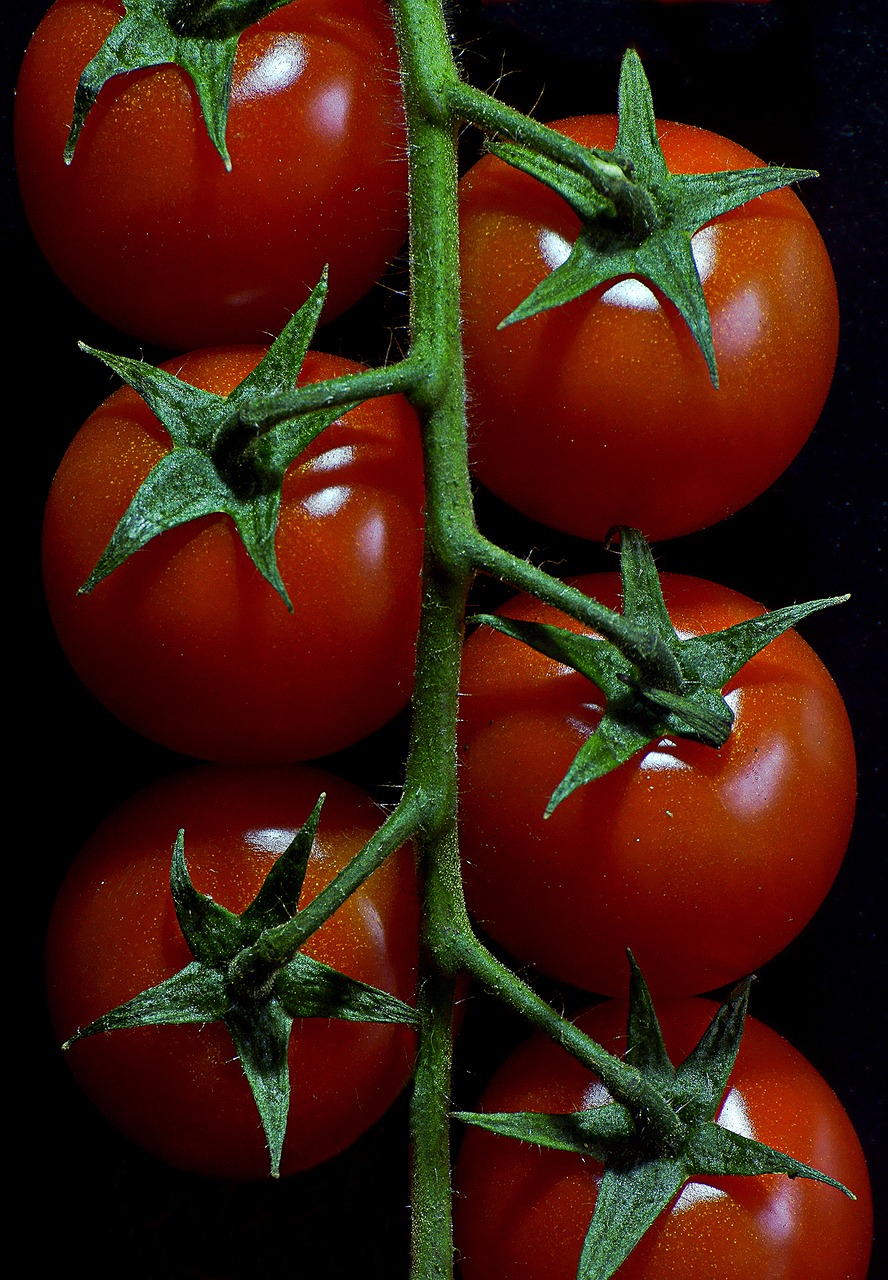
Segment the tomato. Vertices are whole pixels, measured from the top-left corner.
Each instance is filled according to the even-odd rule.
[[[320,756],[357,741],[388,721],[409,700],[420,599],[423,493],[421,447],[415,414],[397,397],[369,400],[321,433],[286,475],[276,543],[279,567],[294,607],[292,614],[250,561],[228,516],[205,517],[161,534],[85,596],[77,595],[145,475],[169,449],[169,435],[139,396],[126,386],[109,397],[83,425],[61,463],[49,496],[44,525],[44,580],[50,610],[60,641],[79,677],[115,715],[144,735],[184,754],[228,762],[276,763]],[[223,396],[243,380],[265,352],[257,347],[194,352],[165,366],[187,381]],[[358,368],[342,358],[308,352],[300,379],[313,382]]]
[[[782,1176],[706,1178],[689,1182],[616,1273],[623,1280],[766,1280],[865,1280],[872,1227],[872,1205],[865,1161],[850,1119],[824,1080],[792,1046],[763,1024],[750,1017],[717,1122],[778,1149],[844,1183],[858,1198],[853,1202],[833,1188],[809,1180]],[[581,1248],[595,1203],[600,1166],[576,1154],[540,1149],[472,1127],[465,1133],[455,1172],[456,1239],[463,1280],[575,1280]],[[568,1113],[600,1104],[608,1096],[590,1074],[551,1041],[539,1034],[510,1057],[487,1087],[478,1110]],[[715,1010],[706,1000],[684,1000],[659,1009],[666,1043],[674,1062],[689,1054]],[[624,1046],[626,1007],[620,1002],[607,1002],[577,1019],[582,1030],[618,1054]]]
[[[183,828],[186,861],[195,887],[238,914],[251,902],[271,867],[309,815],[322,791],[326,797],[299,904],[306,905],[378,829],[383,816],[365,793],[333,775],[306,766],[254,771],[207,766],[171,776],[137,794],[108,818],[90,838],[67,873],[54,907],[47,944],[47,983],[53,1025],[60,1039],[184,967],[192,958],[176,920],[169,885],[171,854],[178,829]],[[234,1179],[268,1176],[268,1156],[256,1106],[223,1024],[133,1028],[82,1040],[69,1049],[65,1058],[82,1088],[110,1121],[133,1141],[174,1166]],[[380,1117],[404,1086],[411,1069],[414,1033],[403,1025],[308,1018],[295,1021],[290,1045],[291,1103],[282,1164],[284,1174],[312,1166],[348,1146]],[[380,868],[305,945],[305,952],[355,978],[413,1002],[417,944],[416,882],[407,846]]]
[[[731,737],[721,750],[688,741],[663,739],[604,777],[578,788],[544,820],[546,802],[601,718],[600,694],[586,678],[492,629],[481,628],[466,643],[462,688],[460,740],[462,790],[461,827],[467,901],[474,918],[515,956],[564,981],[604,994],[622,994],[627,982],[626,949],[631,947],[654,993],[692,994],[714,989],[758,968],[797,935],[826,896],[846,850],[854,812],[856,781],[854,746],[843,702],[825,667],[796,632],[786,632],[754,657],[725,688],[735,718]],[[665,601],[679,636],[713,632],[764,612],[759,605],[723,587],[694,578],[663,574]],[[580,624],[527,597],[518,597],[499,612],[582,632]],[[575,586],[614,609],[620,606],[618,576],[605,574],[576,579]]]
[[[480,481],[525,515],[573,535],[601,539],[614,524],[638,527],[650,539],[667,538],[702,528],[731,514],[765,490],[797,454],[823,407],[836,359],[838,316],[834,275],[818,230],[796,196],[787,189],[769,193],[703,227],[691,241],[712,321],[720,388],[713,389],[703,356],[673,305],[633,277],[600,287],[572,302],[499,330],[498,324],[567,256],[580,222],[560,197],[532,178],[489,155],[473,167],[461,182],[462,292],[473,468]],[[751,153],[724,138],[690,126],[659,122],[660,142],[671,171],[703,172],[761,165]],[[615,116],[566,119],[553,126],[583,144],[611,148],[616,138]]]
[[[17,88],[15,130],[18,179],[27,216],[42,252],[70,290],[104,319],[143,339],[174,349],[257,340],[280,330],[330,264],[330,285],[325,318],[338,314],[364,295],[400,247],[406,234],[406,147],[393,37],[386,6],[378,0],[301,0],[276,11],[243,33],[235,60],[227,138],[233,168],[228,173],[208,137],[191,81],[180,68],[169,65],[115,77],[104,85],[83,129],[70,167],[62,160],[78,77],[124,10],[116,0],[58,0],[43,20],[27,51]]]

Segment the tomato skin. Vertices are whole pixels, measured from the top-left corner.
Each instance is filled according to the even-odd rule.
[[[770,193],[704,227],[693,240],[712,322],[721,389],[713,389],[703,357],[675,308],[638,281],[626,280],[594,290],[573,302],[500,330],[496,327],[566,255],[580,222],[559,195],[490,155],[471,168],[460,185],[464,331],[474,472],[494,493],[526,515],[570,534],[601,540],[614,525],[638,526],[649,539],[667,538],[703,528],[731,514],[768,488],[800,450],[822,409],[836,360],[839,311],[832,268],[816,227],[797,197],[788,189]],[[669,169],[688,172],[754,167],[762,163],[741,146],[692,126],[659,122],[660,138]],[[558,121],[554,127],[583,144],[611,148],[616,138],[616,117],[594,116]]]
[[[793,1047],[763,1024],[750,1017],[720,1116],[720,1121],[831,1175],[853,1190],[855,1202],[829,1186],[783,1176],[706,1178],[687,1186],[672,1209],[657,1222],[615,1274],[623,1280],[741,1280],[865,1280],[871,1244],[872,1202],[865,1160],[849,1118],[825,1081]],[[455,1171],[455,1228],[462,1280],[575,1280],[581,1247],[594,1208],[600,1165],[573,1154],[539,1149],[471,1127],[465,1132]],[[476,1110],[569,1113],[605,1100],[593,1077],[551,1041],[540,1034],[518,1049],[494,1075]],[[669,1054],[678,1062],[693,1048],[717,1006],[696,998],[665,1005],[659,1011]],[[626,1005],[612,1000],[579,1017],[578,1026],[614,1053],[625,1048]]]
[[[385,723],[405,705],[410,696],[420,601],[423,495],[421,443],[415,414],[400,396],[367,401],[322,433],[287,472],[276,544],[280,570],[294,606],[292,614],[250,561],[228,516],[205,517],[160,535],[85,596],[77,596],[144,476],[171,447],[166,431],[137,394],[126,386],[109,397],[83,425],[60,465],[48,499],[44,525],[44,583],[53,621],[62,646],[81,680],[115,715],[145,736],[188,755],[232,763],[282,763],[324,755],[359,740]],[[192,352],[163,366],[195,385],[225,395],[249,373],[265,352],[257,347]],[[359,367],[339,357],[308,352],[299,381],[316,381],[354,371]]]
[[[481,628],[467,641],[463,671],[460,737],[462,790],[461,827],[467,902],[475,919],[516,957],[563,981],[603,994],[621,995],[627,986],[626,948],[631,948],[655,994],[680,995],[709,991],[754,971],[798,934],[828,893],[847,847],[856,795],[855,755],[847,713],[827,670],[798,634],[787,632],[750,661],[725,689],[736,716],[731,738],[719,751],[689,741],[663,742],[569,796],[547,820],[542,817],[549,798],[600,717],[600,694],[587,679],[491,629]],[[761,607],[722,586],[679,575],[662,575],[666,604],[680,635],[711,632],[762,613]],[[553,609],[519,596],[499,612],[580,631],[581,627]],[[575,580],[580,589],[612,608],[619,608],[618,575],[601,574]]]
[[[180,68],[169,65],[113,78],[104,85],[83,129],[71,166],[62,160],[77,80],[123,10],[115,0],[58,0],[43,20],[26,53],[17,89],[15,126],[17,169],[22,198],[34,235],[51,266],[76,296],[104,319],[142,339],[176,350],[229,343],[263,341],[299,308],[329,263],[329,293],[323,317],[331,319],[364,295],[399,249],[406,235],[406,148],[393,36],[386,8],[376,0],[302,0],[284,7],[247,30],[238,44],[227,136],[233,167],[229,174],[209,140],[191,82]]]
[[[171,853],[178,829],[184,828],[186,861],[195,887],[237,913],[244,909],[323,791],[326,797],[300,903],[304,907],[381,825],[382,813],[360,789],[331,774],[306,766],[259,771],[203,766],[168,777],[132,797],[95,831],[71,866],[55,903],[47,941],[47,986],[53,1026],[60,1039],[188,964],[192,957],[177,925],[169,885]],[[169,1163],[206,1175],[240,1179],[268,1177],[268,1156],[256,1106],[223,1024],[136,1028],[89,1038],[72,1046],[64,1057],[79,1084],[109,1120],[133,1141]],[[283,1151],[282,1173],[312,1167],[351,1144],[382,1115],[408,1080],[414,1049],[413,1031],[402,1025],[306,1019],[295,1022],[291,1042],[291,1109]],[[306,943],[305,952],[353,977],[414,1003],[418,922],[416,881],[410,849],[405,845]]]

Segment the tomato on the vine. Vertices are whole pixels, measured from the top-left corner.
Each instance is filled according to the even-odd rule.
[[[300,899],[303,907],[334,877],[380,826],[383,814],[363,791],[335,776],[307,766],[247,771],[205,765],[164,779],[131,798],[95,831],[71,866],[55,903],[47,944],[47,982],[53,1025],[61,1039],[187,965],[192,957],[176,920],[170,889],[170,856],[178,829],[183,828],[186,860],[195,887],[237,914],[243,911],[324,792],[325,800]],[[213,1176],[248,1178],[268,1176],[268,1154],[253,1097],[223,1024],[142,1027],[95,1036],[72,1045],[65,1058],[81,1086],[103,1113],[132,1140],[171,1164]],[[402,1024],[305,1018],[294,1023],[290,1044],[291,1102],[282,1162],[283,1173],[314,1166],[358,1139],[392,1103],[410,1075],[414,1033]],[[417,961],[417,891],[411,852],[406,846],[378,869],[305,945],[304,952],[342,972],[413,1004]]]
[[[872,1206],[865,1160],[851,1122],[834,1093],[806,1059],[770,1028],[750,1017],[717,1123],[774,1147],[844,1183],[857,1198],[854,1202],[834,1188],[807,1179],[781,1176],[702,1178],[689,1182],[668,1211],[657,1220],[617,1272],[621,1280],[759,1280],[777,1276],[789,1280],[865,1280],[871,1244]],[[465,1132],[455,1171],[456,1240],[463,1280],[575,1280],[580,1252],[596,1201],[600,1164],[575,1153],[542,1149],[474,1127]],[[610,1100],[593,1076],[552,1041],[538,1034],[508,1058],[487,1087],[478,1109],[487,1112],[532,1111],[569,1114]],[[691,1051],[715,1009],[707,1000],[684,1000],[658,1009],[669,1056],[677,1063]],[[576,1020],[581,1029],[612,1052],[620,1053],[625,1043],[626,1007],[622,1002],[606,1002]]]
[[[626,949],[631,947],[654,993],[689,994],[712,990],[755,970],[794,938],[818,908],[838,872],[850,835],[856,796],[855,752],[841,695],[820,660],[795,631],[785,632],[749,661],[727,685],[724,694],[735,715],[731,736],[720,750],[684,739],[662,739],[604,776],[576,789],[545,819],[546,803],[602,717],[601,694],[585,676],[490,628],[481,628],[469,638],[465,650],[459,735],[462,787],[461,830],[467,901],[475,920],[516,957],[561,980],[604,994],[622,994],[627,982]],[[714,632],[764,612],[758,604],[724,587],[686,576],[663,574],[665,603],[680,637]],[[553,608],[520,595],[498,613],[592,634]],[[613,609],[619,608],[620,586],[618,575],[604,574],[577,579],[573,585]]]
[[[293,613],[251,563],[231,521],[226,515],[209,516],[169,530],[153,540],[86,595],[78,595],[142,480],[171,446],[168,434],[140,396],[125,386],[110,396],[85,423],[64,456],[48,498],[44,527],[44,582],[53,621],[65,652],[82,681],[116,716],[147,737],[197,758],[238,763],[278,763],[327,755],[379,729],[407,703],[411,690],[419,607],[424,493],[420,436],[415,414],[401,397],[371,398],[322,431],[286,473],[276,543],[278,564],[293,603]],[[224,396],[243,380],[266,352],[258,347],[193,352],[163,366],[194,385]],[[357,371],[350,361],[309,351],[299,381],[316,381]]]
[[[241,35],[234,66],[227,139],[232,162],[230,173],[209,139],[192,84],[180,67],[167,65],[113,77],[103,86],[83,128],[70,166],[62,159],[78,78],[124,11],[118,0],[57,0],[36,31],[21,69],[16,98],[16,164],[22,199],[35,236],[50,264],[73,293],[103,318],[138,337],[175,350],[233,342],[255,342],[280,329],[330,264],[326,319],[344,310],[365,294],[401,246],[406,235],[406,144],[393,35],[387,7],[378,0],[301,0],[277,9]]]
[[[499,324],[569,255],[580,221],[559,195],[521,171],[489,155],[471,169],[460,185],[463,309],[473,471],[498,496],[526,515],[570,534],[602,540],[613,525],[634,525],[653,541],[697,530],[724,518],[763,492],[796,456],[818,418],[829,388],[836,357],[838,326],[836,288],[827,252],[808,212],[789,189],[776,190],[717,218],[694,235],[692,246],[711,317],[720,387],[713,388],[704,358],[674,305],[632,276],[600,286],[576,300],[500,329]],[[749,151],[717,135],[691,126],[658,122],[660,141],[670,171],[682,173],[751,168],[762,164]],[[607,149],[615,145],[616,117],[596,116],[557,121],[553,127],[585,145]]]

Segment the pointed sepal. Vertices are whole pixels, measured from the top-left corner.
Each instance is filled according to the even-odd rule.
[[[173,851],[170,884],[177,920],[194,958],[185,968],[77,1031],[63,1047],[89,1036],[133,1027],[222,1021],[228,1029],[257,1106],[268,1145],[273,1177],[279,1170],[290,1099],[289,1044],[295,1019],[316,1018],[417,1025],[416,1010],[390,993],[359,981],[302,952],[302,932],[295,943],[290,940],[291,926],[298,918],[298,903],[324,800],[323,794],[307,819],[269,873],[250,905],[238,915],[195,888],[189,875],[184,850],[184,832],[178,834]]]
[[[240,414],[259,397],[292,391],[320,316],[327,289],[326,272],[301,309],[294,315],[255,369],[225,397],[191,386],[166,371],[138,361],[84,348],[107,364],[142,397],[170,435],[173,447],[152,469],[135,494],[80,592],[87,595],[131,556],[165,531],[205,516],[224,514],[232,520],[253,565],[275,590],[289,610],[293,607],[279,571],[275,545],[283,480],[288,468],[320,433],[354,407],[353,403],[285,418],[261,432]]]
[[[114,76],[172,63],[182,68],[193,83],[209,137],[227,169],[232,167],[225,138],[231,93],[232,73],[239,37],[246,28],[288,2],[284,0],[254,0],[236,5],[196,4],[188,0],[123,0],[125,11],[101,47],[82,72],[75,93],[73,114],[64,151],[65,162],[71,164],[84,123],[104,84]]]
[[[240,916],[241,926],[256,940],[262,932],[286,923],[297,916],[299,901],[326,794],[322,793],[310,815],[294,836],[290,843],[273,865],[256,896]]]
[[[722,688],[742,667],[776,638],[796,626],[810,614],[845,603],[851,598],[845,594],[775,609],[721,631],[698,636],[681,642],[682,662],[693,670],[696,680]]]
[[[635,1127],[625,1108],[615,1103],[607,1103],[584,1111],[562,1115],[531,1112],[499,1113],[453,1112],[453,1118],[491,1132],[536,1146],[554,1150],[567,1151],[604,1161],[615,1145],[634,1136]]]
[[[277,1001],[273,999],[246,1007],[235,1005],[228,1009],[225,1020],[257,1107],[269,1149],[271,1177],[279,1176],[281,1156],[286,1132],[290,1097],[289,1046],[293,1020]]]
[[[650,89],[638,55],[630,48],[622,61],[618,97],[618,134],[612,154],[587,149],[586,155],[598,165],[584,166],[542,156],[523,145],[493,143],[490,148],[500,158],[544,183],[563,197],[580,219],[581,228],[567,256],[500,324],[501,328],[574,300],[597,287],[625,277],[641,278],[676,307],[703,355],[714,387],[719,385],[709,312],[692,247],[692,235],[711,220],[764,194],[815,175],[813,171],[763,166],[745,170],[704,174],[672,174],[668,169],[659,140]]]
[[[813,612],[841,603],[849,596],[832,597],[774,610],[714,633],[681,639],[671,621],[650,547],[638,530],[622,527],[614,531],[619,540],[625,634],[616,623],[621,615],[609,615],[608,639],[550,625],[500,615],[480,614],[471,619],[530,647],[587,678],[603,694],[604,704],[599,724],[585,740],[547,803],[546,817],[578,789],[620,767],[645,748],[665,738],[684,738],[718,749],[729,739],[735,716],[723,692],[729,680],[766,645]]]
[[[229,959],[242,945],[242,931],[238,916],[208,896],[196,890],[188,873],[184,851],[184,831],[180,829],[174,845],[170,881],[171,892],[179,926],[193,956],[201,964],[221,971]]]
[[[683,1117],[687,1124],[715,1120],[739,1051],[747,1012],[750,984],[748,978],[738,986],[726,1002],[721,1005],[697,1044],[675,1073],[674,1097],[683,1110]]]
[[[649,989],[642,972],[630,951],[628,957],[630,971],[629,998],[629,1010],[627,1020],[627,1043],[624,1058],[648,1079],[654,1081],[662,1091],[671,1091],[676,1075],[675,1069],[668,1055]]]
[[[584,1241],[576,1280],[610,1280],[647,1231],[678,1194],[687,1178],[680,1162],[668,1159],[643,1159],[627,1168],[607,1165],[602,1175],[592,1219]]]
[[[697,1176],[715,1177],[722,1176],[756,1176],[772,1174],[783,1174],[791,1178],[802,1177],[825,1184],[839,1191],[852,1200],[857,1198],[845,1185],[821,1171],[732,1130],[715,1124],[709,1124],[691,1135],[687,1150],[687,1158]]]
[[[416,1024],[418,1018],[414,1008],[389,993],[350,977],[300,951],[275,978],[274,989],[276,997],[292,1019],[303,1017],[335,1018],[347,1021]]]
[[[223,975],[197,962],[192,962],[177,974],[149,989],[80,1029],[63,1044],[64,1049],[86,1037],[122,1029],[158,1025],[170,1025],[211,1022],[224,1018],[228,1005],[228,994]]]
[[[743,982],[718,1010],[691,1053],[677,1067],[671,1062],[644,977],[630,954],[630,984],[626,1060],[637,1074],[632,1091],[636,1094],[639,1080],[644,1084],[648,1103],[630,1114],[630,1107],[607,1102],[570,1114],[455,1112],[453,1117],[506,1138],[599,1161],[603,1167],[591,1221],[582,1247],[576,1280],[610,1280],[659,1216],[670,1209],[686,1183],[696,1178],[780,1174],[818,1180],[854,1198],[845,1186],[826,1174],[716,1123],[741,1042],[749,985]],[[657,1094],[679,1123],[677,1132],[657,1129],[651,1123],[650,1097]]]

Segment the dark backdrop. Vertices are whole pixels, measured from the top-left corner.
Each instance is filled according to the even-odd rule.
[[[760,973],[752,1010],[790,1039],[829,1079],[851,1114],[871,1160],[878,1223],[885,1206],[885,727],[885,383],[884,130],[886,22],[882,0],[774,0],[770,5],[706,4],[661,7],[629,0],[525,0],[483,7],[467,0],[452,8],[468,77],[487,88],[508,68],[499,93],[543,118],[613,109],[620,54],[630,42],[642,51],[659,115],[723,131],[769,161],[818,168],[824,176],[801,193],[820,226],[835,264],[844,318],[839,363],[827,409],[804,452],[772,490],[727,523],[657,548],[662,567],[718,579],[770,605],[850,590],[849,606],[806,622],[804,634],[825,660],[847,700],[860,752],[860,804],[852,845],[832,895],[804,934]],[[10,1007],[7,1043],[21,1030],[11,1110],[26,1118],[27,1141],[17,1162],[26,1203],[40,1205],[41,1222],[29,1245],[31,1265],[85,1262],[93,1273],[178,1280],[204,1276],[253,1280],[301,1271],[297,1257],[323,1278],[406,1276],[406,1132],[404,1104],[354,1150],[318,1172],[274,1187],[207,1183],[167,1169],[118,1139],[70,1084],[43,1015],[40,952],[45,919],[58,883],[83,837],[128,793],[185,762],[146,743],[113,721],[80,687],[57,649],[43,610],[37,555],[41,508],[54,468],[78,425],[107,393],[107,374],[75,350],[75,339],[134,355],[143,350],[84,311],[55,280],[32,243],[18,206],[9,149],[3,149],[3,223],[6,240],[6,440],[15,451],[6,468],[6,562],[17,570],[7,591],[9,746],[19,768],[6,813],[11,818],[7,860],[16,870],[8,895],[9,984],[25,998]],[[471,997],[460,1051],[458,1091],[469,1104],[487,1072],[522,1031],[484,996]],[[326,346],[365,360],[383,359],[390,330],[404,325],[395,294],[379,290],[350,317],[324,332]],[[522,554],[533,546],[560,554],[568,570],[595,568],[601,553],[532,527],[481,496],[481,518]],[[19,0],[2,15],[3,123],[8,127],[15,68],[45,4]],[[384,751],[397,778],[402,723],[372,744],[375,781]],[[341,771],[363,778],[368,754],[358,749],[333,762]],[[878,1237],[871,1279],[888,1274],[885,1240]]]

